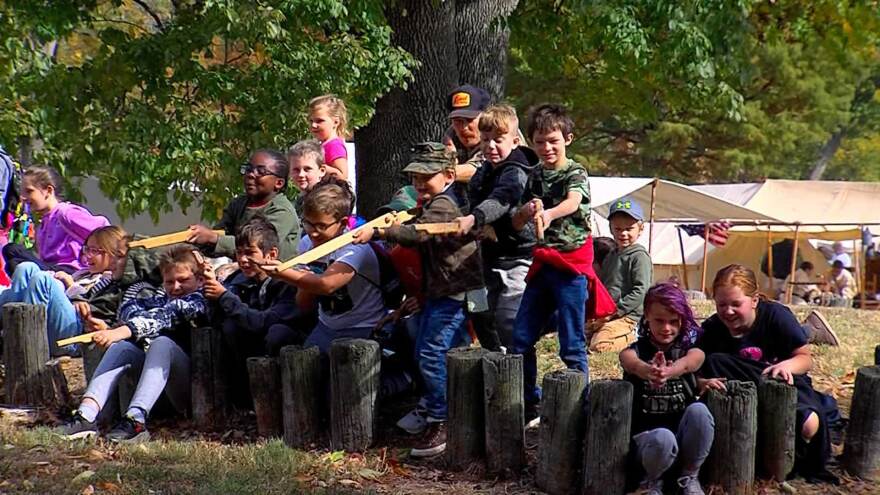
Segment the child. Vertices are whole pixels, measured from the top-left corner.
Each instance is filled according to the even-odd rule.
[[[371,230],[358,231],[356,242],[368,242],[374,234],[405,246],[418,245],[423,268],[423,290],[425,297],[415,351],[418,364],[426,389],[422,409],[417,408],[411,415],[425,417],[424,421],[415,420],[410,431],[425,430],[423,438],[409,454],[414,457],[434,456],[445,451],[447,406],[446,397],[446,353],[466,332],[465,324],[469,313],[488,313],[479,246],[473,235],[463,237],[431,236],[417,231],[413,225]],[[403,171],[411,175],[413,184],[423,205],[423,209],[415,224],[449,222],[461,215],[460,202],[453,191],[456,161],[453,152],[447,151],[441,143],[420,143],[414,148],[411,162]],[[489,345],[497,346],[497,335]],[[494,334],[492,327],[487,331]]]
[[[469,204],[473,206],[470,214],[456,219],[463,235],[473,230],[482,235],[485,227],[491,227],[481,245],[488,292],[490,309],[495,315],[495,324],[503,346],[512,347],[513,324],[525,286],[525,278],[531,264],[531,251],[535,243],[534,231],[530,226],[519,230],[515,229],[512,222],[513,213],[522,205],[522,199],[530,173],[539,161],[532,150],[519,146],[518,121],[514,108],[506,105],[496,105],[486,109],[479,118],[482,151],[485,161],[475,173],[468,186]]]
[[[197,244],[213,246],[213,256],[235,257],[235,246],[234,235],[240,227],[257,214],[263,215],[278,231],[280,246],[280,257],[285,260],[294,256],[299,238],[299,221],[294,207],[282,192],[286,190],[289,176],[289,168],[287,158],[276,150],[260,149],[251,154],[249,161],[239,168],[244,180],[245,194],[237,197],[225,208],[222,218],[215,228],[224,230],[225,235],[218,235],[206,226],[193,224],[189,227],[191,234],[188,241]]]
[[[624,379],[634,385],[632,421],[634,453],[645,473],[642,487],[647,495],[663,495],[663,476],[677,460],[681,470],[677,482],[685,495],[700,495],[704,493],[697,478],[699,470],[709,453],[714,437],[714,419],[706,406],[698,401],[698,391],[694,373],[703,363],[705,354],[693,345],[701,331],[683,292],[669,283],[661,283],[649,289],[644,302],[645,313],[639,325],[639,339],[629,347],[620,352],[619,359],[624,371]]]
[[[31,212],[41,216],[36,233],[37,256],[19,244],[8,244],[3,247],[3,256],[6,263],[5,267],[8,274],[12,275],[18,264],[27,261],[33,262],[42,270],[72,273],[82,268],[80,261],[80,252],[87,236],[97,228],[109,225],[109,221],[105,217],[93,215],[84,207],[67,202],[61,201],[61,179],[55,170],[43,167],[31,167],[25,171],[22,180],[22,198],[30,206]]]
[[[378,257],[369,244],[349,244],[309,265],[315,272],[297,267],[279,272],[270,270],[269,274],[297,287],[297,301],[301,308],[310,308],[317,298],[318,306],[318,322],[305,341],[305,347],[317,346],[323,354],[327,354],[332,341],[341,338],[368,338],[386,312],[380,287],[380,267]],[[306,194],[303,203],[304,220],[303,225],[306,234],[301,241],[299,252],[303,253],[349,231],[348,220],[352,211],[353,197],[348,182],[332,177],[327,177]]]
[[[326,175],[326,168],[323,149],[321,143],[316,140],[304,140],[296,143],[287,152],[290,169],[290,177],[294,184],[300,192],[294,204],[298,215],[302,217],[302,199],[305,193],[317,184]]]
[[[644,215],[639,204],[631,198],[625,197],[613,202],[609,211],[609,223],[617,248],[607,256],[603,263],[600,278],[617,305],[617,311],[608,318],[593,321],[589,326],[588,335],[591,351],[598,352],[619,351],[635,340],[634,332],[637,322],[642,318],[644,297],[653,280],[653,266],[647,250],[637,242],[643,228]]]
[[[327,166],[327,173],[344,180],[348,179],[348,168],[347,151],[344,140],[350,137],[347,127],[348,119],[346,106],[343,100],[333,95],[328,94],[313,98],[309,103],[309,111],[310,131],[315,138],[321,142],[324,152],[324,162]]]
[[[119,326],[96,331],[93,338],[94,344],[107,348],[88,386],[81,403],[72,421],[63,427],[62,434],[70,439],[91,437],[97,435],[96,418],[115,388],[120,377],[130,368],[140,376],[134,395],[123,418],[107,435],[111,441],[136,443],[148,440],[150,435],[144,424],[150,411],[164,390],[177,411],[186,411],[190,403],[190,383],[189,332],[194,321],[207,317],[207,303],[201,291],[202,280],[199,266],[190,246],[178,245],[163,252],[160,261],[164,292],[152,297],[127,297],[119,309]]]

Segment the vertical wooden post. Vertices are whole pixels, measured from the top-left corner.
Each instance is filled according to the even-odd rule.
[[[207,429],[222,428],[225,423],[226,415],[229,406],[227,390],[228,384],[226,369],[228,364],[222,332],[211,327],[200,327],[192,330],[191,337],[191,360],[192,406],[193,419],[197,427]]]
[[[758,466],[762,476],[780,482],[785,481],[786,477],[793,467],[795,452],[797,389],[787,383],[768,379],[761,382],[758,387],[758,431],[757,436]]]
[[[323,430],[322,419],[325,415],[324,411],[325,385],[322,375],[322,369],[320,353],[318,347],[303,348],[299,346],[286,346],[281,349],[280,353],[283,407],[283,424],[284,442],[289,446],[305,450],[311,448],[321,440]]]
[[[879,366],[880,366],[880,345],[875,346],[874,359],[874,365]]]
[[[676,228],[677,233],[678,235],[680,250],[682,265],[683,278],[685,289],[690,290],[687,269],[687,265],[685,252],[683,239],[683,235],[680,228]]]
[[[792,250],[792,257],[790,265],[790,282],[794,281],[794,275],[797,265],[797,260],[799,237],[799,230],[800,224],[795,224],[794,244]],[[789,283],[785,289],[785,298],[786,304],[791,304],[794,285]]]
[[[485,417],[482,360],[487,351],[483,348],[471,347],[452,348],[447,354],[446,360],[448,377],[447,384],[448,417],[447,426],[447,439],[446,460],[449,467],[457,470],[467,468],[485,455]]]
[[[544,376],[543,385],[542,415],[539,432],[538,455],[538,465],[536,473],[536,482],[541,489],[552,495],[563,495],[573,492],[578,482],[581,468],[582,448],[586,420],[585,407],[585,394],[589,375],[575,370],[554,371]]]
[[[880,367],[876,366],[858,368],[850,414],[850,420],[847,427],[842,463],[846,471],[863,479],[876,480],[880,474]]]
[[[246,362],[254,405],[258,434],[264,437],[279,437],[282,433],[281,395],[280,371],[277,359],[266,357],[250,357]]]
[[[773,268],[772,233],[772,226],[768,226],[767,237],[767,241],[768,273],[767,275],[768,279],[768,284],[767,282],[768,290],[768,296],[775,300],[775,295],[773,292],[773,279],[774,281]]]
[[[523,355],[506,354],[491,352],[485,355],[482,360],[485,400],[485,439],[488,471],[494,474],[511,475],[520,471],[525,466],[524,432]]]
[[[860,302],[859,309],[865,309],[866,298],[865,289],[865,283],[862,278],[861,259],[861,249],[859,245],[859,240],[854,239],[853,242],[854,277],[858,286],[858,290]],[[859,231],[861,235],[861,225]]]
[[[709,240],[708,242],[710,224],[706,223],[704,226],[704,237],[703,256],[702,261],[701,284],[701,292],[706,293],[707,268],[708,262],[708,252]]]
[[[653,240],[653,234],[655,217],[656,195],[659,184],[659,178],[655,177],[652,183],[651,194],[650,214],[649,221],[649,241],[648,252],[649,256],[652,252]]]
[[[2,309],[3,333],[3,359],[5,366],[5,396],[7,402],[17,405],[51,405],[51,393],[45,389],[44,375],[46,363],[49,359],[49,350],[46,326],[46,306],[17,303],[6,303]]]
[[[380,351],[378,342],[364,339],[342,339],[332,342],[330,349],[331,417],[331,444],[333,449],[352,452],[363,451],[375,441],[377,429],[377,399],[380,387]]]
[[[584,444],[583,495],[617,495],[625,493],[626,462],[630,445],[633,391],[632,383],[622,380],[600,380],[589,385],[588,398],[588,412]]]
[[[750,495],[753,491],[755,472],[757,424],[757,386],[751,382],[727,381],[727,392],[709,390],[706,404],[715,419],[715,436],[709,457],[704,465],[705,475],[710,484],[720,485],[724,492],[731,495]]]

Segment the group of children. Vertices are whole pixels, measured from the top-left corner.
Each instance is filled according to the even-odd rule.
[[[645,471],[645,488],[661,494],[663,477],[678,458],[679,484],[686,493],[703,493],[696,476],[712,444],[713,419],[698,399],[701,390],[723,387],[724,366],[712,366],[706,380],[695,378],[707,356],[699,345],[701,331],[682,292],[668,283],[651,287],[652,271],[649,253],[637,242],[645,219],[639,203],[624,197],[611,204],[609,219],[614,240],[591,237],[590,189],[586,169],[566,155],[573,138],[573,122],[560,105],[541,105],[529,111],[525,132],[533,148],[523,146],[516,110],[506,105],[491,105],[468,85],[450,94],[451,119],[476,120],[480,150],[466,155],[483,157],[465,188],[457,186],[461,152],[448,143],[415,144],[405,170],[413,186],[386,210],[417,206],[413,223],[374,229],[359,228],[353,214],[355,200],[347,176],[345,103],[331,95],[314,99],[310,109],[311,130],[318,140],[298,142],[286,155],[267,149],[255,150],[240,170],[245,192],[230,203],[217,227],[222,235],[203,225],[190,226],[189,242],[158,253],[128,246],[131,237],[101,217],[83,217],[71,229],[69,216],[85,211],[57,199],[58,181],[44,169],[30,169],[24,176],[25,200],[43,216],[38,235],[38,255],[3,249],[8,266],[14,267],[12,288],[0,294],[0,301],[36,302],[48,306],[49,340],[94,331],[93,342],[107,349],[65,434],[72,439],[98,435],[98,416],[121,376],[133,372],[140,378],[129,408],[108,436],[116,441],[140,441],[150,436],[144,424],[163,390],[177,409],[185,410],[189,400],[188,328],[209,324],[222,333],[231,350],[230,375],[240,403],[247,403],[246,357],[277,354],[284,345],[316,346],[326,355],[333,339],[374,337],[386,329],[408,335],[411,346],[394,349],[413,355],[403,388],[418,382],[423,394],[417,406],[397,423],[406,432],[420,435],[410,454],[415,457],[433,456],[445,450],[447,407],[446,353],[453,347],[470,344],[474,334],[486,349],[522,355],[526,424],[539,421],[541,392],[537,384],[536,342],[548,331],[557,332],[560,357],[567,367],[588,374],[588,352],[619,351],[625,379],[634,382],[633,449]],[[776,349],[765,372],[789,380],[809,367],[781,365],[794,353],[803,356],[802,341],[792,336],[788,347]],[[277,264],[346,234],[353,242],[307,265],[278,270]],[[738,332],[754,323],[739,307],[719,302],[719,321]],[[726,288],[746,287],[730,297],[754,298],[753,309],[767,307],[741,280],[715,281],[716,302]],[[237,270],[223,277],[201,254],[234,258]],[[402,304],[386,290],[388,271],[395,272],[408,293]],[[419,226],[426,224],[454,225],[456,233],[435,236]],[[285,194],[291,179],[299,192],[293,204]],[[733,342],[716,352],[743,355]],[[813,425],[809,405],[803,409],[805,427]],[[780,344],[762,340],[756,346]],[[58,354],[76,349],[52,349]]]

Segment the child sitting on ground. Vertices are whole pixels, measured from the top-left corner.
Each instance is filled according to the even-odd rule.
[[[620,351],[635,340],[635,328],[643,313],[643,303],[645,295],[652,282],[653,276],[653,266],[647,250],[637,241],[643,229],[644,216],[640,205],[633,199],[625,197],[612,202],[609,212],[609,223],[617,248],[607,256],[603,263],[600,275],[602,282],[616,303],[617,311],[608,318],[592,321],[588,327],[589,349],[594,352]]]
[[[224,230],[225,235],[218,235],[204,225],[191,225],[189,242],[210,247],[208,253],[214,256],[235,258],[235,234],[241,226],[256,215],[260,214],[275,227],[279,237],[279,256],[283,259],[294,257],[299,239],[300,224],[295,209],[283,192],[288,185],[289,169],[287,158],[276,150],[260,149],[251,154],[249,161],[240,167],[240,172],[243,177],[245,194],[237,197],[225,208],[222,218],[215,228]]]
[[[704,494],[698,479],[699,470],[709,453],[714,437],[714,419],[706,406],[698,401],[697,381],[694,372],[704,363],[704,352],[694,346],[701,330],[683,292],[669,283],[661,283],[649,289],[644,302],[645,314],[640,323],[638,340],[620,353],[619,358],[624,371],[624,379],[634,385],[632,421],[633,452],[645,474],[642,486],[646,495],[662,495],[665,473],[678,461],[680,472],[677,482],[685,495],[700,495]]]
[[[321,180],[326,175],[326,166],[324,160],[324,153],[320,141],[316,140],[304,140],[296,143],[286,153],[290,168],[290,178],[299,191],[294,206],[298,216],[302,218],[302,200],[305,194]]]
[[[141,442],[150,439],[145,423],[151,409],[164,391],[177,411],[186,411],[190,403],[190,378],[189,337],[192,326],[196,321],[207,317],[208,311],[207,302],[201,291],[201,267],[196,260],[191,246],[177,245],[161,254],[160,263],[164,292],[148,297],[125,297],[118,314],[119,325],[113,328],[106,325],[94,333],[93,343],[107,349],[93,375],[73,420],[62,428],[62,434],[69,439],[97,436],[97,416],[111,395],[123,373],[130,369],[140,377],[132,399],[123,418],[110,432],[107,437],[110,441],[125,442]],[[135,284],[126,291],[130,294],[137,294],[140,284]]]

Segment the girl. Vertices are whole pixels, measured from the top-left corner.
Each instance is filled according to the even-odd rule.
[[[351,136],[347,128],[348,119],[346,107],[344,101],[333,95],[324,95],[312,99],[309,103],[309,111],[310,131],[314,137],[322,143],[324,154],[324,162],[327,166],[326,173],[347,180],[348,173],[347,152],[344,140]]]
[[[109,225],[108,221],[105,217],[92,215],[88,210],[81,206],[61,201],[61,181],[59,175],[53,169],[42,167],[31,167],[24,172],[22,180],[22,199],[29,204],[31,212],[40,215],[40,221],[36,233],[37,256],[18,244],[7,244],[2,251],[8,274],[13,274],[18,264],[27,261],[33,262],[42,270],[67,272],[71,274],[82,268],[80,261],[80,252],[87,236],[95,229]]]
[[[826,470],[826,463],[830,455],[828,416],[837,415],[837,407],[833,400],[814,390],[807,373],[813,365],[807,333],[787,307],[764,299],[759,293],[754,271],[741,265],[733,264],[721,269],[716,275],[713,284],[713,295],[717,312],[703,323],[704,333],[697,344],[707,355],[701,372],[701,388],[724,389],[724,380],[740,380],[757,382],[764,376],[785,381],[796,386],[798,396],[796,453],[794,471],[803,476],[810,482],[825,481],[837,484],[837,478]]]
[[[634,385],[632,425],[634,452],[646,474],[642,485],[647,495],[663,495],[663,476],[678,459],[682,470],[676,481],[686,495],[704,495],[698,479],[699,470],[709,453],[714,437],[714,419],[706,406],[698,401],[696,378],[693,373],[703,364],[704,353],[694,345],[700,330],[683,292],[669,283],[661,283],[649,289],[644,302],[644,314],[639,324],[639,339],[618,355],[624,371],[624,378]]]

